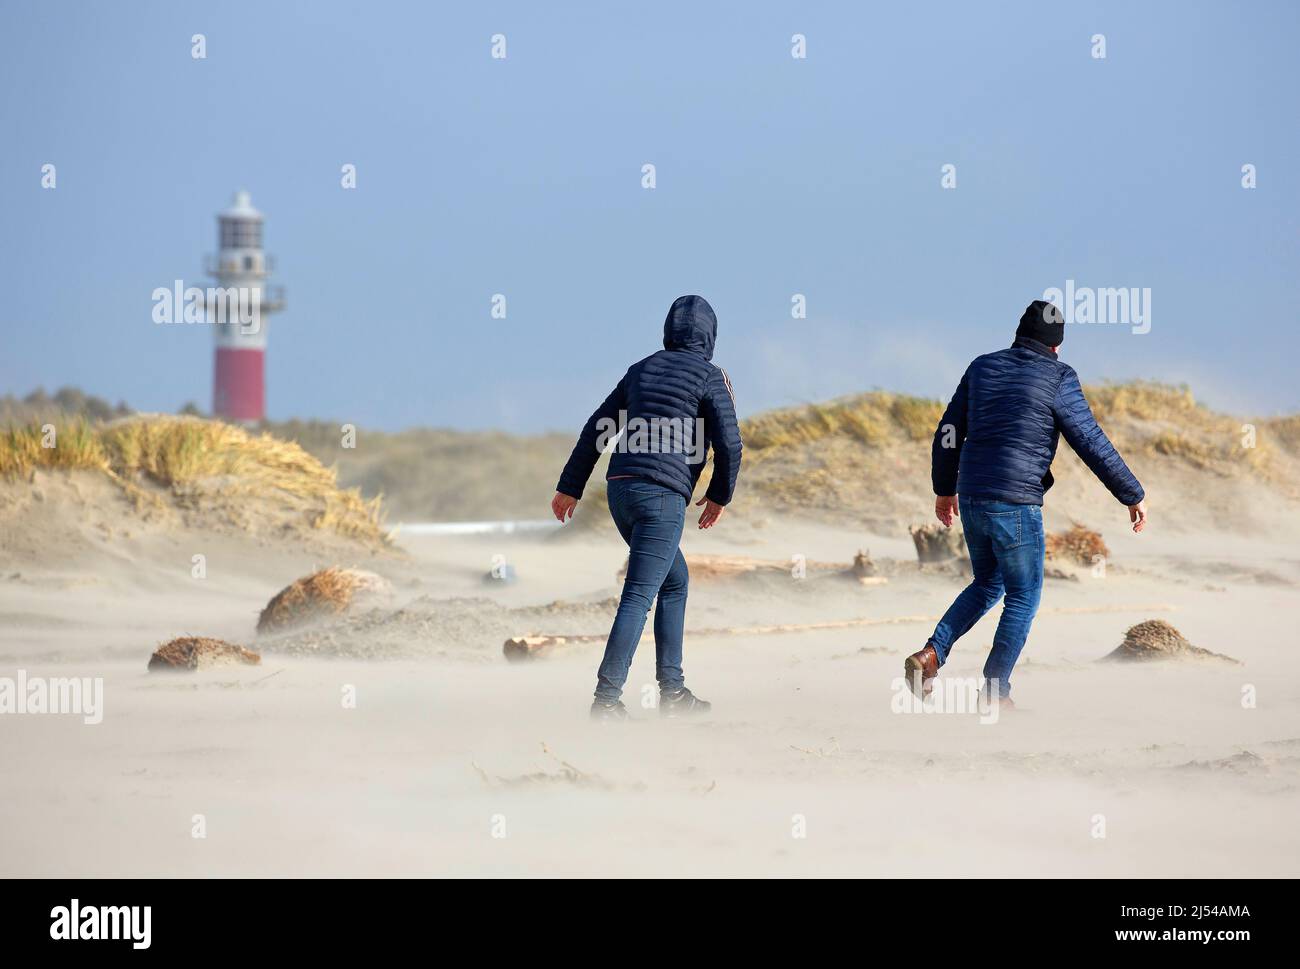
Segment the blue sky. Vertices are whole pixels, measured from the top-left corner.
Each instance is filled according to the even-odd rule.
[[[1188,382],[1207,403],[1260,415],[1300,409],[1292,357],[1300,228],[1300,5],[1289,3],[890,4],[828,3],[9,3],[0,8],[0,268],[0,394],[70,385],[147,410],[210,403],[212,340],[205,328],[153,324],[151,292],[177,278],[203,286],[202,257],[215,249],[215,213],[243,186],[267,215],[266,239],[290,308],[270,321],[267,382],[271,417],[320,417],[391,429],[417,425],[573,430],[632,361],[658,348],[662,317],[673,297],[695,291],[711,300],[721,320],[717,360],[731,373],[742,413],[880,387],[946,397],[971,356],[1007,344],[1022,307],[1049,286],[1150,287],[1152,330],[1141,336],[1120,325],[1070,328],[1063,351],[1087,381],[1140,376]],[[357,189],[340,188],[342,164],[357,165]],[[41,189],[41,165],[57,165],[57,189]],[[207,59],[190,57],[192,34],[206,34]],[[1241,165],[1257,166],[1258,188],[1241,188]],[[489,57],[494,33],[506,35],[507,59]],[[490,318],[494,293],[507,296],[507,319]],[[790,57],[792,34],[807,36],[807,58]],[[794,293],[806,295],[807,319],[790,318]],[[956,165],[957,188],[940,188],[942,165]],[[644,163],[656,165],[657,188],[640,187]],[[1092,34],[1106,35],[1106,59],[1091,57]]]

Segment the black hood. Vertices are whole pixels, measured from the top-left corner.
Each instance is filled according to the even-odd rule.
[[[716,338],[717,322],[713,309],[703,297],[693,295],[676,298],[668,313],[664,325],[664,347],[669,350],[682,349],[700,352],[708,359],[712,357]]]

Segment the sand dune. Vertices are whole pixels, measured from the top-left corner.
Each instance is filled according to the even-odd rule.
[[[1112,554],[1103,573],[1077,565],[1051,581],[1014,685],[1021,710],[990,723],[977,712],[915,712],[899,701],[901,665],[963,582],[957,569],[918,568],[911,540],[889,510],[869,516],[881,526],[831,521],[824,508],[797,518],[769,493],[707,533],[687,529],[687,553],[843,563],[866,547],[888,582],[866,586],[814,569],[802,581],[775,568],[693,584],[690,629],[874,619],[880,624],[755,636],[692,635],[686,647],[687,681],[716,706],[706,721],[661,721],[642,699],[653,697],[653,638],[644,636],[627,690],[634,723],[596,728],[585,717],[600,645],[580,642],[533,663],[507,664],[502,639],[520,633],[601,634],[609,622],[625,549],[606,529],[574,527],[569,535],[417,536],[389,548],[325,529],[286,527],[285,507],[245,517],[204,516],[203,505],[140,512],[121,488],[93,472],[48,470],[0,485],[0,676],[103,678],[102,722],[55,714],[0,714],[0,745],[15,791],[0,802],[0,870],[5,874],[692,874],[1297,875],[1300,839],[1288,822],[1300,808],[1300,653],[1294,645],[1300,562],[1294,552],[1295,504],[1239,508],[1244,495],[1270,489],[1270,470],[1213,472],[1170,464],[1166,490],[1185,478],[1198,493],[1152,490],[1153,527],[1139,538],[1126,531],[1123,510],[1103,499],[1074,504],[1071,471],[1049,499],[1051,528],[1080,518],[1101,531]],[[391,599],[306,627],[259,637],[256,621],[270,598],[295,579],[332,564],[374,571],[391,585]],[[1243,663],[1101,663],[1136,622],[1168,620],[1192,643]],[[165,675],[146,670],[154,648],[180,635],[210,636],[259,651],[261,664]],[[963,640],[943,674],[955,698],[978,674],[996,622],[996,609]],[[1239,512],[1241,526],[1186,514],[1192,502]],[[501,556],[519,577],[510,585],[484,579]],[[579,523],[606,515],[594,499],[579,505]],[[919,524],[929,509],[925,501],[904,516]],[[193,555],[205,558],[205,577],[194,577]]]

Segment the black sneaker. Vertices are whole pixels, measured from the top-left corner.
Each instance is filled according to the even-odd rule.
[[[688,688],[682,687],[674,691],[660,691],[659,710],[661,717],[668,718],[706,714],[711,710],[711,703],[697,698]]]
[[[594,721],[601,722],[622,721],[630,719],[628,712],[622,701],[614,701],[594,700],[590,710],[590,718]]]

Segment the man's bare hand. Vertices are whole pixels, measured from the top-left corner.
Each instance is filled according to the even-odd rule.
[[[557,492],[551,501],[551,508],[556,518],[562,523],[573,516],[578,500],[568,495]]]
[[[1140,533],[1144,528],[1147,518],[1147,514],[1144,500],[1137,504],[1129,507],[1130,519],[1132,523],[1132,530],[1136,533]]]
[[[958,498],[955,494],[951,496],[936,496],[935,507],[935,513],[938,520],[946,527],[950,527],[955,516],[959,518]]]
[[[702,498],[696,503],[697,507],[701,505],[705,506],[698,523],[699,529],[708,529],[718,522],[725,512],[725,506],[716,503],[706,498]]]

